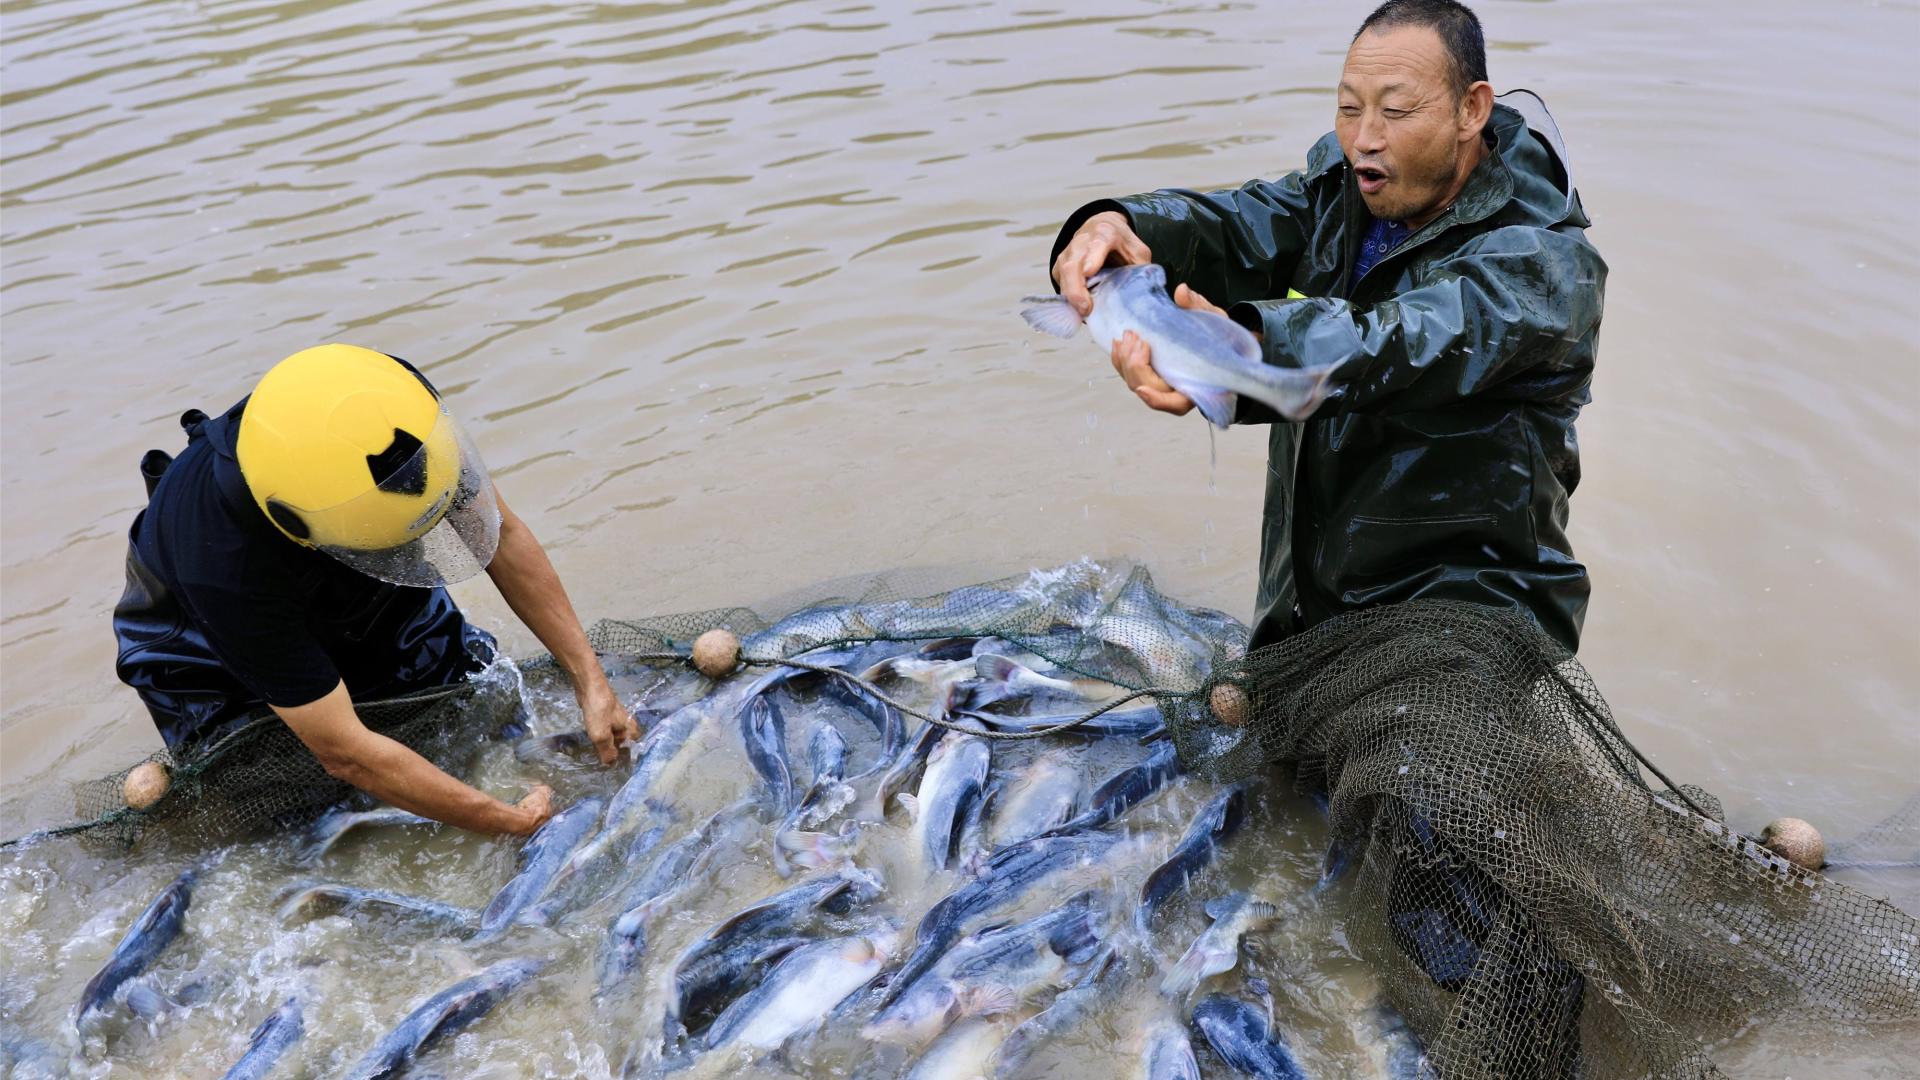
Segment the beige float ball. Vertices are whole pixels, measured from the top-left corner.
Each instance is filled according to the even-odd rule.
[[[170,788],[170,778],[167,768],[159,762],[149,761],[134,767],[123,780],[123,797],[127,806],[137,810],[145,810],[159,801]]]
[[[1222,682],[1214,686],[1209,694],[1209,706],[1217,721],[1223,725],[1236,728],[1244,727],[1250,717],[1251,707],[1250,698],[1244,689],[1234,683]]]
[[[1823,837],[1809,822],[1795,818],[1780,818],[1767,825],[1761,835],[1762,845],[1806,870],[1818,870],[1825,865],[1825,849]]]
[[[736,635],[724,629],[714,629],[701,634],[695,641],[692,648],[692,664],[703,674],[710,678],[719,679],[733,672],[738,665],[740,656],[740,642]]]

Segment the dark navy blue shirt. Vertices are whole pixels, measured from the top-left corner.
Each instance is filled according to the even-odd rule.
[[[492,643],[489,635],[467,623],[445,589],[398,586],[366,576],[279,533],[254,503],[239,472],[234,446],[245,401],[196,428],[187,448],[168,464],[131,531],[127,590],[115,611],[119,676],[141,693],[169,747],[202,739],[269,705],[288,707],[312,703],[343,681],[355,700],[376,699],[455,682],[476,667],[471,647]]]
[[[1411,235],[1412,230],[1405,223],[1373,218],[1363,239],[1356,263],[1353,278],[1356,282],[1384,257]]]

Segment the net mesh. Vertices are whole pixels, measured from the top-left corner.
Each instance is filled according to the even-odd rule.
[[[1354,862],[1344,899],[1347,932],[1427,1045],[1441,1076],[1719,1076],[1701,1045],[1759,1022],[1805,1026],[1827,1034],[1920,1017],[1915,920],[1890,904],[1793,865],[1720,822],[1718,804],[1698,790],[1650,787],[1592,680],[1566,651],[1517,615],[1477,606],[1425,600],[1348,615],[1220,668],[1212,679],[1247,694],[1246,723],[1230,728],[1208,706],[1221,695],[1194,696],[1174,706],[1174,728],[1185,760],[1221,780],[1247,775],[1274,761],[1294,762],[1298,783],[1327,795],[1336,850]]]
[[[1369,961],[1444,1077],[1718,1076],[1703,1047],[1757,1022],[1804,1024],[1826,1035],[1920,1018],[1916,920],[1887,903],[1790,864],[1723,824],[1718,804],[1700,789],[1650,786],[1587,672],[1558,645],[1513,613],[1427,600],[1343,616],[1249,655],[1243,625],[1219,612],[1177,604],[1158,591],[1145,571],[1084,562],[978,585],[934,591],[925,576],[898,574],[834,582],[763,605],[775,619],[741,607],[596,624],[589,636],[622,695],[673,670],[651,654],[685,653],[696,635],[720,626],[740,635],[745,656],[769,660],[854,641],[998,635],[1069,670],[1155,694],[1186,767],[1212,780],[1233,781],[1284,766],[1298,786],[1327,800],[1333,837],[1330,869],[1347,868],[1335,896],[1349,942]],[[268,717],[188,761],[171,761],[173,788],[146,812],[124,806],[121,773],[77,788],[78,834],[126,844],[154,834],[219,837],[311,815],[353,794],[323,771],[282,725]],[[369,723],[459,775],[477,745],[511,721],[522,686],[518,670],[504,663],[471,685],[360,707]],[[1912,825],[1898,814],[1883,832]]]
[[[8,845],[65,835],[115,851],[150,843],[203,846],[241,839],[266,829],[298,825],[340,804],[367,801],[357,790],[330,776],[285,724],[268,711],[209,744],[178,756],[164,749],[105,777],[71,786],[71,810],[51,811],[72,821],[9,841]],[[503,659],[470,681],[385,700],[355,703],[359,718],[372,730],[399,741],[450,773],[464,775],[481,738],[513,722],[519,698],[519,676],[512,663]],[[150,762],[164,768],[166,792],[143,809],[128,806],[127,777]]]

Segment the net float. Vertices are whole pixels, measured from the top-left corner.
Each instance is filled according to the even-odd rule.
[[[1760,838],[1763,846],[1798,866],[1816,872],[1826,864],[1824,840],[1815,827],[1803,820],[1784,816],[1768,824],[1763,831]]]
[[[1247,723],[1251,710],[1250,698],[1245,690],[1235,683],[1223,682],[1212,687],[1208,697],[1210,709],[1219,724],[1240,729]]]
[[[717,628],[702,633],[693,643],[691,657],[694,667],[707,677],[714,679],[722,678],[734,671],[740,661],[740,642],[737,636],[728,630]]]
[[[170,785],[170,775],[165,765],[156,761],[148,761],[135,766],[123,780],[123,795],[126,806],[138,810],[146,810],[156,803],[168,792]]]

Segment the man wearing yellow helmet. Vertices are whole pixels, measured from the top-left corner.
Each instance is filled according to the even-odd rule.
[[[495,654],[492,636],[466,622],[444,587],[483,571],[570,676],[590,735],[604,763],[639,732],[620,706],[546,554],[525,524],[501,501],[476,450],[423,375],[402,360],[366,349],[335,343],[298,352],[271,368],[249,397],[217,417],[188,413],[189,446],[174,460],[155,450],[143,462],[150,502],[131,528],[127,588],[115,611],[119,676],[139,692],[169,748],[178,752],[204,745],[269,708],[310,748],[329,774],[394,805],[474,831],[529,833],[551,814],[551,792],[541,785],[514,806],[465,785],[399,742],[367,729],[352,704],[457,682],[483,669]]]

